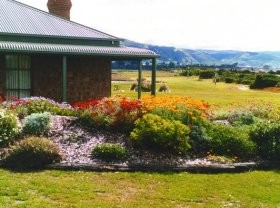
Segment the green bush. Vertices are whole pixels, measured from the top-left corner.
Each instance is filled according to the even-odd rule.
[[[98,145],[92,149],[92,158],[93,158],[106,162],[113,162],[124,161],[127,157],[127,152],[125,148],[117,144],[105,143],[106,144],[102,144]]]
[[[233,83],[237,81],[232,77],[225,77],[224,79],[225,83]]]
[[[12,112],[0,109],[0,146],[6,145],[19,134],[20,130],[19,127],[19,123],[17,118]]]
[[[240,74],[237,81],[238,84],[242,84],[249,85],[253,84],[256,78],[256,75],[254,74]]]
[[[259,123],[256,125],[254,127],[250,132],[250,137],[252,141],[256,143],[257,151],[258,156],[263,159],[279,160],[280,158],[280,125],[279,123],[275,123],[261,122],[263,123]]]
[[[210,144],[211,138],[208,136],[206,127],[202,126],[203,125],[197,126],[199,125],[195,125],[193,126],[192,126],[190,134],[190,141],[191,149],[190,151],[195,155],[205,155],[210,149]]]
[[[164,84],[165,85],[161,85],[159,89],[159,92],[168,92],[169,91],[169,87],[168,86]]]
[[[29,137],[17,143],[13,146],[11,148],[7,154],[4,159],[4,166],[9,168],[16,169],[35,169],[42,168],[47,165],[52,163],[61,161],[62,158],[59,152],[58,147],[49,140],[45,138],[33,137]]]
[[[213,70],[201,70],[199,76],[200,79],[210,79],[214,78],[215,74],[215,71]]]
[[[190,148],[189,141],[189,137],[190,129],[179,121],[164,119],[157,115],[151,114],[147,114],[135,122],[135,127],[131,134],[132,142],[136,144],[150,148],[154,150],[166,151],[171,152],[177,154],[186,154]]]
[[[255,81],[250,87],[254,89],[254,88],[259,89],[260,89],[268,87],[274,87],[276,86],[279,81],[280,83],[280,77],[276,76],[278,75],[268,74],[258,74],[256,77]]]
[[[151,84],[147,82],[143,82],[142,84],[141,82],[141,91],[144,92],[151,92]],[[131,87],[130,86],[130,90],[137,91],[138,91],[138,83],[133,83]]]
[[[246,125],[250,125],[254,123],[258,120],[254,115],[253,112],[246,110],[242,110],[238,109],[238,110],[231,111],[228,116],[227,120],[233,125],[238,126]]]
[[[23,132],[27,134],[36,135],[42,135],[46,133],[49,130],[50,126],[50,119],[51,115],[49,112],[45,112],[43,113],[34,113],[26,117],[25,120],[23,128]]]
[[[210,138],[210,150],[212,150],[215,155],[234,156],[236,156],[241,159],[247,159],[252,157],[255,153],[255,145],[249,138],[249,134],[247,129],[243,127],[241,128],[234,127],[221,124],[213,124],[208,130],[207,128],[207,133]]]
[[[195,68],[191,69],[185,70],[180,73],[180,76],[199,76],[201,70],[198,68]]]

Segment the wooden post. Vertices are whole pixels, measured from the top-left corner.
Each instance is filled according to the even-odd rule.
[[[141,94],[142,88],[141,90],[142,82],[142,60],[139,60],[139,64],[138,77],[138,97],[139,101],[141,98]]]
[[[65,56],[63,56],[63,60],[62,73],[62,100],[63,102],[67,102],[67,57]]]
[[[152,61],[152,76],[151,91],[151,95],[155,96],[156,94],[156,69],[157,67],[156,58],[153,58]]]

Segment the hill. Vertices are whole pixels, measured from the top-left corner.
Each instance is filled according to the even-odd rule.
[[[160,62],[172,62],[176,64],[190,65],[195,64],[212,65],[216,65],[231,64],[238,63],[238,67],[253,67],[262,68],[265,66],[266,69],[275,68],[280,68],[280,52],[273,52],[269,51],[259,52],[239,51],[229,50],[205,50],[201,49],[197,50],[185,49],[172,47],[151,45],[147,44],[143,44],[127,40],[125,40],[123,45],[134,47],[144,48],[155,51],[157,53],[161,56],[159,59]]]

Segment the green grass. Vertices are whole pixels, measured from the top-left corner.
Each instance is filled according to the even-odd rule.
[[[15,173],[0,169],[0,207],[86,207],[84,208],[93,207],[280,207],[280,172],[276,171],[257,171],[235,174],[202,174],[180,173],[122,173],[118,172],[114,173],[103,173],[72,171],[48,171],[25,173]]]
[[[212,80],[203,80],[199,81],[197,77],[186,77],[176,76],[172,73],[168,74],[167,72],[158,72],[157,81],[165,82],[169,87],[171,91],[167,93],[163,92],[158,92],[157,96],[171,95],[186,96],[190,96],[197,99],[206,101],[210,104],[215,105],[225,106],[234,103],[244,104],[249,101],[262,102],[272,102],[276,104],[280,104],[279,93],[268,92],[261,90],[241,90],[238,88],[245,85],[227,84],[222,82],[215,85]],[[120,89],[125,91],[112,91],[112,94],[118,94],[131,97],[137,97],[137,92],[129,91],[130,83],[119,82],[121,83],[113,83],[112,86],[119,85]],[[143,73],[143,77],[150,79],[150,73],[148,72]],[[137,77],[137,72],[134,72],[134,77],[135,81]],[[132,80],[133,74],[131,71],[129,76]],[[143,95],[149,95],[149,93],[143,93]],[[157,89],[159,88],[160,84],[157,84]],[[125,72],[119,72],[122,73],[127,73]]]

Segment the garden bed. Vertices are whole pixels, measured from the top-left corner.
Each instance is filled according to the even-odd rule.
[[[197,158],[183,157],[150,152],[142,150],[136,150],[127,144],[128,136],[124,134],[108,131],[92,130],[90,131],[82,126],[75,117],[59,116],[52,116],[51,128],[48,136],[60,147],[63,156],[63,160],[60,163],[49,165],[48,168],[59,169],[63,169],[101,171],[180,171],[203,172],[236,172],[252,170],[260,167],[260,163],[253,162],[233,163],[214,162],[206,158]],[[106,163],[92,159],[91,154],[92,148],[103,143],[116,143],[126,147],[129,151],[129,155],[126,161],[119,163]]]
[[[0,117],[2,127],[0,136],[1,148],[4,164],[12,168],[19,166],[26,165],[18,168],[42,168],[49,164],[57,163],[48,167],[59,168],[65,168],[101,170],[169,170],[178,171],[182,170],[197,171],[235,171],[248,170],[259,167],[261,164],[250,161],[277,161],[280,155],[279,133],[280,129],[278,111],[271,112],[272,105],[261,107],[252,105],[246,108],[238,106],[233,110],[217,110],[217,112],[211,112],[207,103],[187,97],[145,97],[140,101],[124,97],[116,96],[109,98],[104,98],[96,100],[92,99],[70,105],[60,104],[46,98],[33,98],[25,100],[18,100],[11,102],[3,102]]]

